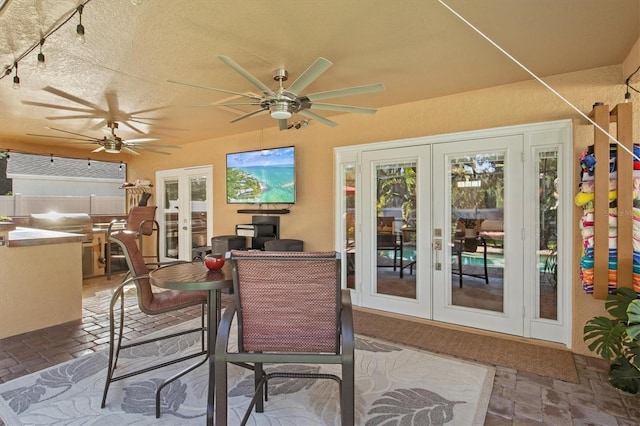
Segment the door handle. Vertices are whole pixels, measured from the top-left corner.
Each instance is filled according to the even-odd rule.
[[[436,238],[433,243],[433,247],[435,255],[434,269],[438,271],[442,269],[442,265],[439,259],[439,253],[442,249],[442,239],[440,238]]]

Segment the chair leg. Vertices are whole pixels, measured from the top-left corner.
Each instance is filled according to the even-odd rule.
[[[218,359],[222,357],[216,357],[214,367],[215,365],[215,424],[221,426],[227,426],[227,364],[226,360]],[[208,401],[209,404],[214,402],[212,401]]]
[[[111,303],[109,319],[110,325],[109,355],[107,375],[101,404],[101,408],[105,408],[107,395],[113,376],[116,366],[118,358],[122,336],[122,332],[124,320],[124,291],[122,287],[113,294]],[[117,302],[120,298],[120,313],[119,324],[120,326],[117,350],[114,351],[115,347],[115,331],[114,306]]]
[[[254,368],[254,382],[256,395],[260,395],[256,399],[256,405],[255,410],[258,414],[264,412],[264,401],[265,397],[264,390],[261,384],[263,380],[265,375],[262,363],[255,363]]]
[[[342,378],[340,384],[341,410],[341,420],[342,426],[351,426],[355,424],[355,419],[354,404],[355,400],[354,395],[355,384],[354,369],[354,365],[351,363],[346,363],[342,365]]]

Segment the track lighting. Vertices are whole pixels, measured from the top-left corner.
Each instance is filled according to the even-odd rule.
[[[6,156],[6,161],[9,162],[11,158],[10,156],[10,152],[8,149]]]
[[[42,47],[45,41],[43,37],[40,41],[40,50],[37,56],[37,68],[41,69],[45,69],[46,67],[45,56],[42,52]]]
[[[0,72],[0,79],[10,76],[15,68],[15,75],[13,78],[13,87],[17,89],[20,88],[20,79],[18,75],[18,63],[35,50],[39,48],[36,65],[38,69],[46,68],[45,55],[42,50],[42,46],[47,39],[71,20],[76,13],[79,15],[79,22],[76,28],[76,35],[78,42],[83,43],[85,42],[85,28],[82,22],[82,15],[84,6],[93,0],[82,0],[81,4],[78,5],[74,13],[66,17],[62,17],[58,20],[63,22],[62,23],[46,33],[40,33],[41,37],[39,41],[30,45],[30,47],[20,55],[15,57],[14,65],[5,67],[4,73]],[[4,1],[0,0],[0,6]]]
[[[54,155],[50,154],[50,163],[54,163],[53,156]]]
[[[88,158],[88,162],[87,165],[90,170],[91,166],[90,158]]]
[[[14,63],[15,75],[13,79],[13,88],[17,90],[18,89],[20,89],[20,79],[18,75],[18,63],[16,62]]]
[[[123,163],[121,160],[119,166],[119,171],[122,171]]]
[[[77,11],[79,15],[79,23],[76,28],[76,37],[78,41],[79,42],[83,44],[85,43],[85,29],[82,23],[82,19],[83,5],[81,4],[77,7]]]

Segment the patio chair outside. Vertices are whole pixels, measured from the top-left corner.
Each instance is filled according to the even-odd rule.
[[[108,390],[111,383],[166,366],[207,354],[205,342],[205,315],[207,299],[207,291],[191,291],[166,290],[154,292],[148,276],[149,270],[162,265],[158,263],[146,263],[138,247],[135,234],[127,231],[120,231],[110,235],[111,241],[119,245],[124,253],[129,269],[122,282],[114,291],[110,305],[109,321],[110,325],[109,360],[105,386],[101,406],[105,407]],[[162,335],[155,338],[145,339],[123,344],[123,331],[125,319],[125,287],[132,284],[136,286],[138,306],[143,313],[150,315],[155,315],[199,305],[201,306],[201,320],[198,327],[180,332]],[[149,366],[139,370],[115,376],[120,350],[199,331],[202,346],[198,352],[175,359],[162,359],[159,364]],[[156,417],[160,417],[160,393],[166,385],[202,364],[207,360],[203,356],[203,360],[189,367],[163,382],[156,390]],[[119,316],[117,338],[115,320],[116,307],[119,303]]]
[[[241,424],[246,423],[254,407],[257,414],[264,411],[264,401],[268,400],[268,380],[272,378],[329,378],[338,382],[340,391],[341,417],[343,425],[354,425],[354,341],[353,322],[349,290],[340,290],[341,261],[335,252],[275,252],[231,251],[231,257],[234,285],[234,304],[226,309],[219,328],[215,353],[216,401],[216,425],[227,425],[227,363],[239,364],[254,370],[255,380],[255,393]],[[284,372],[264,372],[264,364],[342,364],[341,378],[336,375]],[[237,315],[238,329],[238,351],[228,351],[228,345],[232,320]]]

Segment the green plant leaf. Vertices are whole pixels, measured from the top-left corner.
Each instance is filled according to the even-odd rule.
[[[610,365],[609,377],[610,383],[615,387],[619,389],[632,394],[636,394],[640,388],[640,370],[632,365],[625,357],[619,357]]]
[[[628,325],[640,324],[640,299],[636,299],[631,301],[627,308]]]
[[[608,312],[615,318],[627,322],[627,308],[633,300],[637,299],[637,295],[633,289],[627,288],[618,288],[614,294],[608,295],[605,301],[605,306]]]
[[[640,346],[637,339],[633,339],[627,338],[624,344],[624,355],[630,363],[632,365],[640,371]],[[640,328],[640,325],[635,326]],[[629,328],[627,328],[628,333]]]
[[[584,341],[588,343],[590,341],[588,349],[610,362],[622,355],[623,339],[625,336],[625,325],[618,320],[600,316],[591,319],[586,324],[584,328]]]

